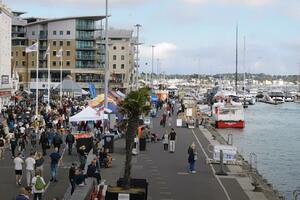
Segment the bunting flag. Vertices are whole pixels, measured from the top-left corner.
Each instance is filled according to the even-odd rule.
[[[61,58],[63,55],[63,49],[61,48],[56,55],[56,57]]]
[[[44,59],[46,59],[46,57],[50,55],[50,45],[49,45],[44,56]]]
[[[30,46],[26,47],[25,51],[26,53],[35,52],[38,50],[38,42],[36,42],[36,43]]]

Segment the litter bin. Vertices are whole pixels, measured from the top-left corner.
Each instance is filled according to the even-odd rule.
[[[108,149],[108,153],[113,153],[114,149],[114,135],[110,134],[109,135],[105,135],[103,139],[104,139],[104,147],[107,151]]]

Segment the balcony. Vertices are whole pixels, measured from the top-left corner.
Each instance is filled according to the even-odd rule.
[[[95,40],[94,36],[76,36],[76,40]]]
[[[39,35],[39,40],[47,40],[48,39],[48,35]]]
[[[98,49],[94,46],[76,46],[76,49],[79,50],[93,50],[93,51]]]
[[[91,55],[93,56],[89,55],[77,55],[76,58],[78,60],[95,60],[95,56]]]
[[[78,65],[77,63],[76,68],[93,68],[94,69],[99,68],[101,67],[95,64],[91,64],[83,65],[84,64],[80,65]]]
[[[77,25],[76,28],[78,30],[96,30],[96,26],[94,25]]]

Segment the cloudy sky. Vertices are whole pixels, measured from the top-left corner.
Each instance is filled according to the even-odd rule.
[[[300,0],[295,0],[109,0],[110,27],[132,29],[137,22],[143,26],[140,33],[142,45],[141,50],[142,57],[140,63],[143,71],[151,71],[151,45],[155,45],[155,71],[170,73],[190,74],[192,73],[211,74],[229,72],[235,72],[235,29],[237,22],[239,26],[239,61],[240,65],[239,70],[254,73],[283,74],[299,74],[300,52]],[[3,0],[12,10],[26,11],[28,16],[51,17],[61,17],[79,15],[104,15],[104,0]],[[246,55],[245,68],[243,64],[243,44],[246,37]]]

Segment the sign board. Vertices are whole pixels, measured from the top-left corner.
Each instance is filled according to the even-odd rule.
[[[223,152],[223,159],[224,163],[229,162],[235,162],[236,160],[237,148],[233,146],[227,145],[215,145],[214,148],[213,156],[213,160],[220,162],[220,150],[224,151]]]
[[[176,126],[178,127],[182,127],[182,119],[177,119],[176,122]]]
[[[188,108],[186,111],[186,116],[188,116],[192,117],[193,113],[193,112],[192,108]]]
[[[7,75],[2,75],[1,78],[1,84],[9,84],[9,76]]]

